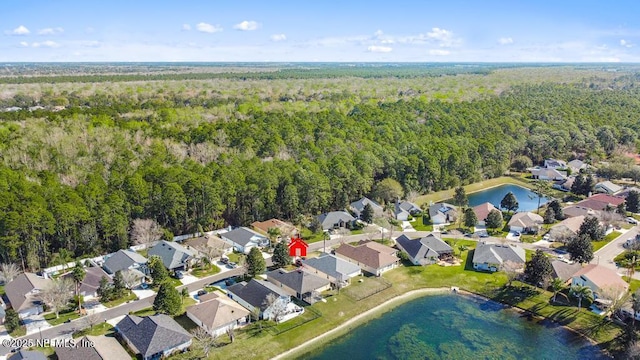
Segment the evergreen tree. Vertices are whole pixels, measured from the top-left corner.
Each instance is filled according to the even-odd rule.
[[[262,255],[260,250],[256,247],[252,247],[248,255],[247,260],[247,273],[250,277],[254,277],[259,274],[263,273],[265,271],[266,267],[265,261]]]
[[[455,189],[455,193],[453,199],[454,205],[458,206],[463,207],[468,205],[468,199],[464,187],[460,186]]]
[[[599,224],[599,220],[595,217],[591,216],[587,216],[584,220],[579,229],[578,236],[584,235],[588,237],[592,241],[600,240],[604,237],[605,233],[605,229]]]
[[[177,289],[167,282],[161,284],[153,304],[153,309],[157,312],[169,315],[176,315],[180,312],[181,308],[182,302],[181,296]]]
[[[72,277],[74,281],[75,285],[75,296],[77,300],[78,309],[81,313],[82,310],[82,300],[79,294],[80,285],[86,276],[86,272],[84,268],[80,262],[76,262],[76,263],[72,271]]]
[[[115,272],[113,279],[113,290],[115,294],[115,296],[119,297],[124,295],[124,294],[127,289],[122,272],[122,271],[119,270]]]
[[[477,217],[475,213],[472,208],[466,208],[464,212],[464,224],[465,226],[470,228],[475,226],[478,221]]]
[[[577,195],[581,195],[584,187],[585,179],[584,175],[583,174],[579,174],[575,179],[571,187],[571,192]]]
[[[623,216],[626,216],[627,212],[626,207],[626,203],[624,202],[620,204],[616,207],[616,213]]]
[[[588,175],[586,178],[582,188],[582,193],[580,194],[587,196],[591,193],[593,193],[595,189],[595,181],[593,177],[594,176]]]
[[[502,213],[498,210],[494,209],[489,212],[485,221],[486,226],[491,229],[497,229],[502,227],[503,225],[503,220]]]
[[[364,207],[363,210],[360,215],[361,220],[369,224],[372,223],[374,214],[373,206],[372,208],[371,204],[367,203]]]
[[[586,263],[590,262],[593,258],[593,245],[588,235],[580,235],[573,238],[567,245],[567,250],[571,255],[571,259],[580,263]]]
[[[290,257],[289,253],[289,249],[287,245],[283,242],[278,242],[275,247],[272,259],[274,266],[280,267],[284,267],[292,263],[291,255]]]
[[[158,285],[164,282],[169,276],[168,271],[164,265],[161,258],[158,256],[152,256],[149,260],[149,267],[154,286],[155,285]]]
[[[100,300],[100,302],[107,302],[112,300],[114,296],[114,292],[112,287],[107,278],[107,277],[103,276],[99,282],[99,286],[96,292]]]
[[[553,200],[548,204],[548,208],[550,208],[555,212],[554,216],[555,220],[563,220],[564,216],[562,208],[560,202],[557,200]]]
[[[505,209],[508,211],[512,211],[512,212],[517,210],[519,206],[517,199],[513,193],[511,192],[510,192],[505,195],[500,204],[501,208]]]
[[[10,308],[6,310],[5,315],[5,319],[4,324],[6,329],[8,333],[11,333],[18,329],[20,325],[20,321],[18,313],[12,308]]]
[[[546,224],[551,224],[555,222],[556,218],[556,214],[554,210],[552,208],[548,207],[545,212],[543,217],[545,225]]]
[[[628,194],[627,198],[626,199],[626,208],[629,212],[636,213],[640,212],[640,195],[637,191],[633,190],[631,190]]]
[[[525,263],[525,269],[524,274],[527,281],[535,286],[539,286],[549,280],[553,270],[551,263],[549,259],[542,250],[538,249],[534,254],[531,259],[531,260]]]

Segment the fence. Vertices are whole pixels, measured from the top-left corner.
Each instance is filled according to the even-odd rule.
[[[279,335],[283,333],[296,328],[323,316],[321,312],[307,305],[304,309],[304,313],[290,320],[283,323],[279,324],[266,328],[267,331],[273,335]]]
[[[349,297],[356,301],[360,301],[379,293],[391,287],[392,283],[381,277],[364,277],[362,283],[357,282],[350,285],[342,291]]]

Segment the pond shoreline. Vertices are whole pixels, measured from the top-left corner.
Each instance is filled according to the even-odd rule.
[[[485,296],[454,287],[447,288],[443,287],[440,288],[426,288],[414,290],[408,292],[397,296],[354,317],[339,325],[335,328],[282,353],[271,359],[285,359],[298,357],[313,351],[326,344],[332,340],[372,320],[377,318],[399,306],[416,299],[431,295],[446,294],[454,294],[472,298],[476,300],[489,301],[502,305],[506,309],[512,309],[521,314],[533,317],[539,322],[548,321],[555,323],[553,320],[534,314],[529,311],[511,305],[496,301]],[[562,328],[569,331],[599,348],[606,356],[613,358],[610,353],[597,342],[591,338],[575,330],[563,325],[557,324]]]

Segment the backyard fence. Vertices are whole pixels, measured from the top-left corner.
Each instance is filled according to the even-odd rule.
[[[346,295],[356,301],[360,301],[379,293],[391,287],[392,283],[382,277],[365,277],[362,283],[356,282],[347,287],[343,291]]]

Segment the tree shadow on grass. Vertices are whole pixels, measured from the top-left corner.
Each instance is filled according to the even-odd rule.
[[[493,300],[509,304],[516,304],[521,302],[529,298],[539,295],[540,291],[535,288],[528,286],[504,286],[497,289],[493,292],[492,298]]]

